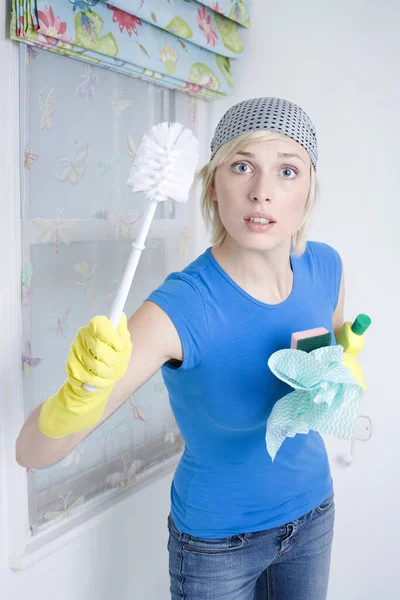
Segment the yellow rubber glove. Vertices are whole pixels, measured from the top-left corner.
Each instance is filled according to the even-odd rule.
[[[66,363],[68,378],[57,393],[43,402],[38,422],[39,430],[45,435],[52,438],[61,438],[94,426],[101,418],[112,390],[117,382],[124,376],[128,366],[132,350],[126,315],[123,312],[117,329],[114,328],[109,319],[103,316],[97,316],[93,318],[88,326],[81,328],[71,346]],[[98,388],[95,392],[88,391],[83,386],[84,382]]]
[[[354,376],[360,383],[365,391],[366,389],[363,372],[362,368],[355,355],[345,351],[343,354],[342,362],[351,372]]]

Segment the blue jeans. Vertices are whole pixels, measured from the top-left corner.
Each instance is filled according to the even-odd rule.
[[[168,544],[171,600],[325,600],[327,594],[335,509],[333,494],[319,506],[300,518],[283,526],[257,532],[241,534],[219,539],[201,539],[179,532],[171,516],[168,517],[169,537]]]

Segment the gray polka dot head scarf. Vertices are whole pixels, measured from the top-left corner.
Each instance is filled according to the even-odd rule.
[[[261,97],[240,102],[229,108],[218,123],[211,142],[211,160],[222,145],[228,141],[246,132],[261,130],[267,130],[281,133],[290,137],[302,145],[309,155],[315,172],[318,158],[318,152],[316,130],[308,115],[298,106],[292,102],[283,99],[271,97]]]

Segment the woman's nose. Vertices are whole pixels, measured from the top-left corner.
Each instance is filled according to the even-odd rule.
[[[272,184],[269,176],[264,174],[260,174],[252,180],[252,185],[249,191],[249,198],[254,202],[259,201],[257,202],[271,201],[273,194]]]

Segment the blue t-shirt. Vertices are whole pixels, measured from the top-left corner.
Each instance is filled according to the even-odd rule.
[[[273,352],[290,347],[292,332],[323,326],[332,333],[332,343],[336,344],[332,324],[332,315],[337,305],[342,269],[341,257],[331,246],[319,242],[308,242],[305,253],[301,257],[291,256],[294,279],[292,292],[285,301],[273,306],[256,300],[235,283],[215,260],[209,248],[181,272],[173,273],[148,298],[166,312],[177,329],[183,347],[183,363],[178,367],[166,362],[161,369],[168,392],[172,409],[185,443],[184,451],[175,473],[171,489],[171,514],[179,530],[197,537],[218,538],[281,526],[300,517],[313,509],[332,493],[332,481],[325,445],[320,435],[315,431],[285,439],[273,463],[266,449],[266,423],[275,402],[293,389],[270,372],[267,362]]]

